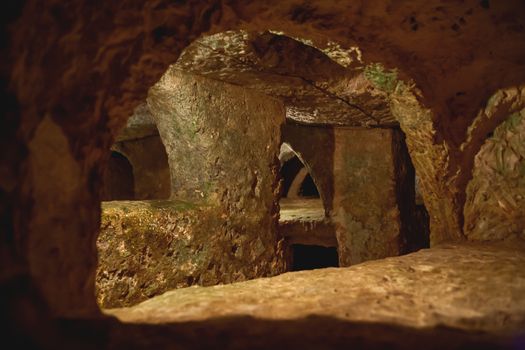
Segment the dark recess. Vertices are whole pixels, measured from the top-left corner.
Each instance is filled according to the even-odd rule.
[[[333,247],[325,247],[313,245],[306,245],[296,244],[292,246],[293,258],[292,267],[292,271],[310,270],[328,267],[338,267],[338,255],[337,248]]]

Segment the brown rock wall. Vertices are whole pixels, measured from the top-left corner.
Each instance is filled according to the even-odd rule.
[[[351,3],[320,0],[306,3],[301,1],[237,2],[222,3],[198,1],[177,2],[91,1],[66,2],[55,0],[28,0],[16,22],[9,29],[10,38],[2,48],[2,73],[9,102],[1,107],[9,113],[0,122],[5,147],[1,147],[2,231],[2,250],[7,258],[2,267],[4,276],[19,271],[37,280],[53,311],[63,315],[74,314],[79,310],[95,310],[93,296],[93,276],[96,263],[95,244],[100,214],[98,191],[104,162],[115,135],[132,111],[146,96],[148,88],[156,82],[185,46],[203,32],[240,28],[259,30],[273,28],[300,37],[312,39],[312,43],[325,49],[332,41],[346,49],[359,43],[365,62],[382,62],[389,67],[399,67],[403,75],[413,78],[422,93],[420,99],[434,112],[430,121],[436,128],[426,130],[431,145],[437,145],[436,156],[429,155],[437,167],[445,162],[447,155],[438,155],[443,149],[456,149],[467,138],[466,131],[483,102],[499,89],[524,83],[525,77],[525,56],[524,3],[519,0],[482,2],[478,1],[446,2],[436,0],[410,3],[357,1]],[[449,186],[453,195],[456,189],[436,171],[425,182],[446,204],[434,203],[431,212],[434,242],[449,239],[460,239],[461,221],[458,216],[462,209],[445,189]],[[64,167],[79,168],[69,177],[59,171],[51,177],[47,170],[41,173],[43,181],[30,173],[32,159],[41,159],[43,164],[56,164],[60,160]],[[44,138],[53,138],[57,129],[64,135],[65,153],[48,151],[39,145]],[[58,128],[36,130],[47,115]],[[55,199],[47,189],[60,188],[60,207],[54,204]],[[66,282],[57,276],[58,271],[72,271]],[[18,17],[18,10],[8,12],[11,21]],[[61,191],[63,185],[74,187],[75,191]],[[46,261],[43,265],[28,263],[37,260]],[[46,249],[50,246],[68,247],[63,249]],[[49,188],[40,185],[47,180]],[[449,177],[459,168],[453,167]]]
[[[289,124],[283,128],[283,141],[288,143],[305,163],[318,187],[329,222],[336,222],[340,265],[345,266],[369,260],[398,255],[425,246],[425,232],[413,232],[415,227],[414,222],[414,173],[402,135],[399,130],[387,129],[368,129],[333,127],[320,127]]]
[[[519,112],[512,114],[506,121],[496,128],[493,135],[487,139],[476,156],[472,178],[467,187],[467,197],[464,210],[465,222],[465,234],[469,240],[499,240],[517,237],[525,240],[525,108]]]
[[[336,224],[336,231],[340,262],[340,266],[347,266],[364,261],[399,255],[402,250],[402,240],[400,211],[396,199],[396,177],[392,143],[393,131],[388,129],[358,129],[334,128],[334,150],[333,173],[334,179],[333,218]]]
[[[103,308],[119,307],[132,305],[172,289],[197,285],[207,286],[246,280],[258,277],[271,276],[282,272],[282,262],[277,255],[274,236],[274,242],[263,241],[268,238],[252,229],[261,224],[257,217],[251,216],[235,218],[225,221],[221,208],[174,200],[162,201],[120,201],[103,203],[101,230],[97,244],[99,255],[99,263],[96,282],[98,303]]]
[[[487,333],[504,334],[515,341],[522,332],[525,322],[525,273],[522,267],[525,262],[523,244],[449,244],[403,256],[373,261],[346,268],[331,268],[287,273],[275,277],[237,283],[225,286],[197,287],[172,291],[131,308],[125,308],[108,311],[122,320],[138,324],[151,323],[155,324],[176,323],[181,326],[184,322],[215,319],[224,320],[230,317],[250,316],[257,319],[272,320],[302,320],[325,315],[324,323],[334,319],[364,323],[368,328],[375,324],[402,325],[418,330],[453,329],[457,335],[468,330],[476,331],[477,338]],[[424,345],[406,347],[414,349],[431,346],[442,338],[436,336]],[[404,348],[409,338],[401,337],[393,348]],[[373,338],[385,333],[373,331],[361,339]],[[483,348],[483,344],[478,344],[467,348]],[[454,342],[445,348],[454,348],[458,345]],[[370,348],[384,348],[384,343]],[[321,332],[322,337],[326,342],[326,334]],[[295,341],[302,341],[300,335]]]
[[[280,143],[280,127],[284,120],[284,108],[279,101],[250,90],[193,75],[188,75],[173,69],[167,72],[159,83],[151,89],[148,103],[153,114],[168,155],[172,181],[172,196],[179,198],[206,201],[223,205],[225,210],[261,215],[260,211],[262,207],[265,214],[276,212],[276,194],[278,166],[278,155]]]
[[[333,160],[334,144],[333,127],[327,127],[309,126],[287,123],[282,130],[282,141],[289,144],[305,166],[317,186],[326,214],[330,213],[332,209],[333,190]]]
[[[425,107],[417,100],[416,96],[409,93],[403,93],[392,96],[391,103],[392,112],[400,122],[400,127],[406,135],[406,141],[412,162],[419,178],[419,188],[430,217],[430,244],[437,244],[443,241],[462,240],[459,212],[461,207],[457,202],[456,195],[459,191],[447,172],[450,167],[450,151],[445,141],[439,139],[437,132],[432,121],[433,117],[431,110]]]

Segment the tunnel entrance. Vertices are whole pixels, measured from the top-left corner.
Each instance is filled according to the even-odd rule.
[[[337,247],[326,247],[314,245],[295,244],[291,246],[292,252],[292,271],[310,270],[329,267],[339,267]]]
[[[104,175],[104,185],[102,195],[102,201],[125,200],[134,200],[134,181],[133,168],[129,160],[125,156],[118,152],[112,151]]]

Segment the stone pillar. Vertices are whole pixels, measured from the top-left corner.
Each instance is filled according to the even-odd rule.
[[[280,101],[248,89],[197,76],[185,74],[172,68],[163,77],[149,92],[148,104],[154,117],[167,153],[170,168],[172,198],[212,206],[217,209],[217,215],[224,224],[220,227],[210,227],[209,237],[224,236],[231,242],[234,258],[245,263],[248,270],[246,278],[275,274],[283,270],[277,236],[279,163],[278,158],[281,135],[281,127],[285,119],[285,109]]]
[[[394,129],[366,129],[334,128],[334,140],[333,171],[334,177],[333,218],[336,223],[336,233],[338,241],[340,266],[347,266],[369,260],[400,255],[403,250],[403,236],[400,209],[397,202],[397,192],[396,187],[399,179],[396,173],[396,165],[393,151]]]

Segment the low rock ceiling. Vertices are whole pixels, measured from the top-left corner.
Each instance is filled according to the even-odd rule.
[[[284,101],[287,109],[287,118],[305,124],[326,124],[352,126],[392,126],[398,124],[390,112],[385,94],[373,86],[363,73],[364,65],[359,60],[359,52],[355,51],[356,58],[351,61],[347,55],[344,64],[315,48],[286,36],[268,32],[257,33],[240,31],[230,31],[200,38],[185,49],[173,68],[261,91],[269,95],[280,98]]]

